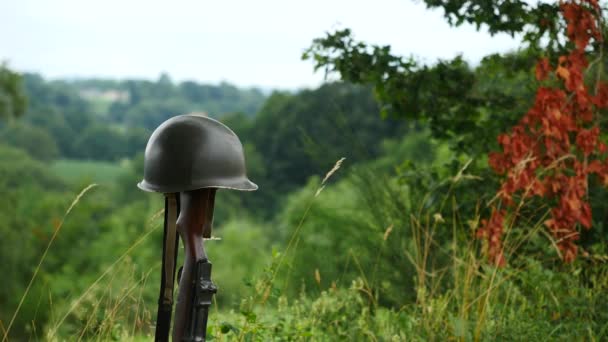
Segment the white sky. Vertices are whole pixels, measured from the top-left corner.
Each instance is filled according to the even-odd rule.
[[[432,64],[437,58],[451,58],[461,52],[468,61],[475,63],[489,53],[512,50],[518,46],[518,41],[506,35],[491,36],[485,32],[476,32],[473,26],[450,28],[442,16],[442,10],[429,11],[420,1],[404,0],[309,0],[296,2],[289,0],[197,0],[156,1],[152,0],[0,0],[0,60],[8,60],[9,66],[20,71],[38,72],[50,78],[68,77],[141,78],[156,79],[163,70],[175,80],[191,79],[211,83],[226,81],[242,86],[261,86],[267,88],[295,88],[315,86],[323,81],[322,71],[314,74],[312,62],[299,60],[303,51],[313,39],[334,28],[351,28],[356,39],[378,44],[390,44],[396,53],[414,56]]]

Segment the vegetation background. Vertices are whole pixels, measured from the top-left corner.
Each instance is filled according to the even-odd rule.
[[[537,60],[544,56],[554,61],[573,46],[564,33],[566,24],[557,3],[494,2],[425,0],[426,6],[443,8],[447,20],[455,25],[466,22],[523,37],[520,50],[487,56],[477,65],[470,65],[460,57],[425,65],[410,58],[393,55],[389,46],[371,46],[355,40],[350,29],[340,29],[314,40],[302,57],[313,61],[315,68],[339,75],[342,81],[325,83],[318,88],[294,92],[241,89],[226,83],[214,85],[174,81],[165,73],[156,80],[46,80],[42,75],[15,72],[4,64],[0,70],[0,271],[4,280],[0,290],[0,335],[4,340],[147,340],[152,339],[160,270],[163,201],[156,195],[141,192],[135,186],[142,176],[143,152],[151,131],[171,116],[191,112],[205,112],[230,126],[244,142],[249,175],[261,188],[255,193],[218,192],[214,235],[222,239],[207,242],[219,289],[210,318],[209,337],[218,340],[363,340],[386,341],[417,340],[608,340],[608,194],[600,179],[590,178],[588,198],[593,211],[592,230],[580,229],[579,258],[566,264],[544,224],[548,202],[534,197],[523,209],[516,224],[504,228],[503,243],[508,265],[498,268],[485,257],[487,242],[475,236],[503,179],[489,168],[487,153],[501,149],[495,137],[508,130],[531,108],[539,81],[534,77]],[[588,48],[590,84],[606,77],[605,41],[594,40]],[[604,130],[606,109],[597,107],[598,125]],[[598,14],[600,32],[608,34],[605,18]],[[593,8],[593,1],[579,1],[585,8]]]

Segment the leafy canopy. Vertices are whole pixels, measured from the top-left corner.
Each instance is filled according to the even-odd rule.
[[[19,117],[25,113],[27,103],[22,84],[21,76],[17,73],[12,71],[3,63],[0,66],[0,118],[7,119],[5,118]]]

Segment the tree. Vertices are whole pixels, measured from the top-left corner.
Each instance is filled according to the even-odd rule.
[[[476,0],[461,1],[457,0],[423,0],[428,8],[440,8],[444,10],[444,16],[451,25],[458,26],[464,23],[474,24],[479,30],[482,26],[486,26],[490,34],[505,33],[512,35],[524,33],[524,40],[534,47],[538,47],[542,38],[549,38],[549,48],[560,49],[564,47],[557,37],[564,27],[563,21],[559,21],[559,7],[557,3],[546,3],[540,2],[533,4],[519,0],[482,1]]]
[[[422,65],[413,59],[393,55],[389,46],[376,46],[356,41],[348,29],[336,31],[314,41],[302,58],[314,60],[315,69],[324,69],[326,73],[335,72],[344,80],[373,86],[385,117],[412,118],[428,124],[435,137],[450,141],[453,149],[468,156],[483,157],[491,146],[496,146],[495,136],[504,152],[489,155],[493,170],[504,176],[499,196],[515,220],[520,214],[518,205],[511,207],[514,194],[520,199],[534,196],[559,198],[559,206],[549,200],[551,219],[544,222],[559,247],[560,256],[566,261],[573,261],[577,250],[574,241],[579,239],[578,225],[591,227],[591,209],[587,202],[588,176],[593,173],[605,178],[607,170],[603,164],[605,147],[599,138],[601,130],[606,127],[606,120],[594,120],[593,112],[604,109],[608,90],[599,80],[607,63],[601,52],[607,45],[601,34],[608,30],[598,0],[569,1],[551,4],[541,3],[533,5],[517,0],[488,1],[424,0],[429,8],[442,7],[449,24],[456,25],[467,23],[487,27],[490,33],[522,34],[525,50],[507,56],[493,55],[483,59],[479,74],[474,71],[459,57],[449,61],[440,61],[432,66]],[[534,102],[518,100],[523,96],[533,99],[533,87],[523,87],[524,93],[515,92],[501,80],[497,87],[487,82],[487,70],[493,75],[497,68],[524,81],[520,76],[523,71],[531,75],[535,64],[537,81],[529,79],[528,84],[535,86],[552,72],[551,64],[556,65],[556,81],[563,82],[564,91],[551,88],[551,83],[539,88]],[[504,264],[503,249],[500,238],[507,221],[507,210],[493,204],[491,218],[483,222],[478,234],[488,240],[487,252],[493,263]],[[585,84],[589,56],[595,56],[593,71],[598,77]],[[570,124],[553,124],[551,115],[556,115]],[[498,135],[513,126],[511,133]],[[521,119],[522,114],[532,105],[532,109]],[[597,151],[597,158],[588,158]]]
[[[98,160],[105,160],[114,161],[126,156],[126,137],[118,131],[107,126],[98,124],[90,126],[82,132],[74,143],[74,150],[78,157],[83,159]]]
[[[342,83],[323,85],[317,90],[306,90],[294,95],[282,92],[276,92],[271,95],[255,118],[250,129],[242,129],[245,134],[242,139],[253,144],[262,157],[267,176],[259,180],[260,190],[256,197],[267,195],[275,198],[305,184],[308,178],[325,170],[342,157],[346,157],[349,163],[372,159],[378,156],[382,148],[381,140],[407,132],[407,122],[380,119],[378,107],[369,88]],[[279,202],[274,200],[266,200],[272,203]]]
[[[3,63],[0,66],[0,118],[4,119],[22,116],[25,112],[27,103],[23,88],[21,76],[19,74],[12,71]]]
[[[513,103],[518,100],[513,94],[501,88],[485,88],[479,84],[487,84],[485,74],[475,73],[460,56],[452,60],[441,60],[431,66],[421,64],[412,58],[407,58],[392,54],[390,46],[371,45],[355,40],[349,28],[329,33],[324,37],[315,39],[303,55],[303,59],[312,59],[316,71],[321,69],[328,73],[338,73],[344,81],[373,86],[376,97],[381,105],[382,115],[386,117],[412,118],[428,123],[435,137],[451,140],[456,150],[479,155],[485,153],[483,146],[495,144],[495,136],[516,121],[521,112],[513,109]],[[503,70],[508,70],[507,76],[529,71],[534,65],[539,53],[554,55],[561,53],[566,49],[562,33],[566,22],[560,17],[558,4],[540,3],[532,6],[525,2],[516,0],[488,1],[424,0],[429,8],[444,8],[445,16],[451,24],[473,23],[478,27],[487,27],[491,33],[522,34],[527,47],[519,53],[504,56],[496,55],[486,57],[482,62],[483,69],[500,66]],[[594,46],[605,43],[593,42]]]
[[[57,158],[59,155],[59,149],[54,139],[46,130],[25,124],[15,123],[7,126],[0,134],[0,142],[4,142],[11,146],[25,150],[29,155],[38,160],[47,161]]]
[[[596,1],[564,2],[560,4],[560,10],[567,23],[567,35],[570,51],[559,57],[554,68],[548,58],[541,59],[536,66],[536,76],[540,84],[532,107],[509,132],[497,137],[503,151],[490,153],[489,158],[490,165],[499,174],[504,176],[498,195],[501,207],[493,203],[491,218],[483,221],[477,235],[488,240],[487,254],[493,262],[500,265],[505,263],[502,243],[503,227],[516,220],[520,209],[528,198],[537,197],[543,198],[550,208],[550,213],[544,224],[555,240],[559,256],[566,262],[573,262],[579,251],[576,243],[580,238],[580,227],[589,230],[592,226],[592,210],[588,199],[590,175],[594,174],[599,177],[604,185],[608,185],[608,147],[600,138],[600,111],[608,109],[608,84],[601,79],[602,74],[597,72],[592,81],[586,81],[584,76],[590,64],[586,51],[590,42],[602,42],[600,7]]]

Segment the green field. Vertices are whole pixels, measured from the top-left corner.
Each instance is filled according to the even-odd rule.
[[[64,159],[53,162],[51,168],[52,172],[65,180],[69,183],[91,182],[103,184],[109,184],[116,181],[121,175],[125,174],[127,170],[126,167],[114,162],[72,160]]]

